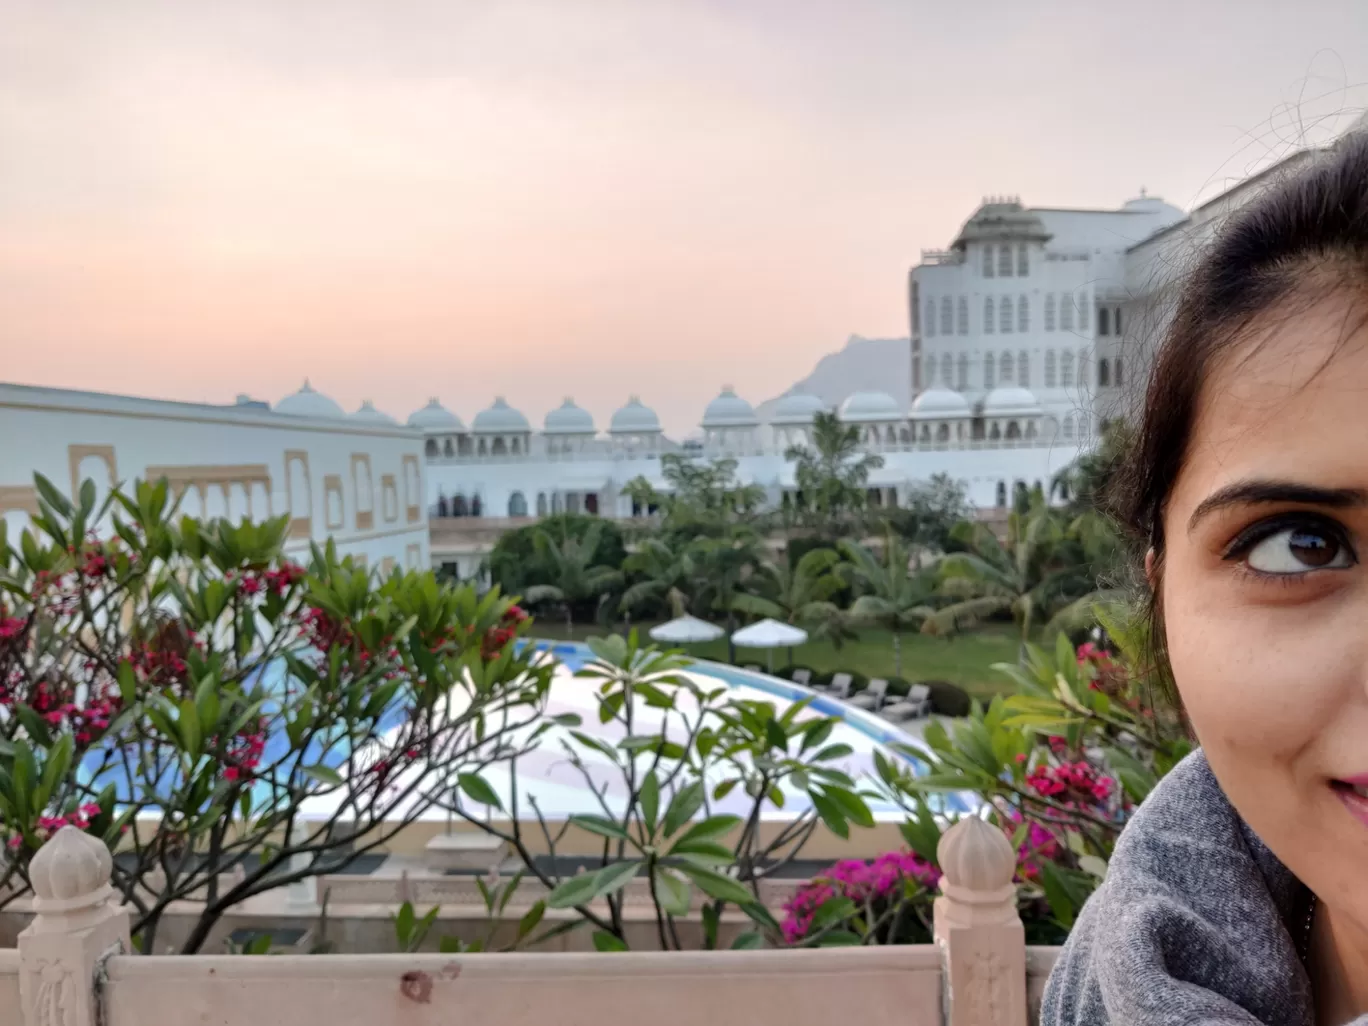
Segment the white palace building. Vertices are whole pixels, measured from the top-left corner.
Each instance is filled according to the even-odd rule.
[[[576,511],[616,518],[645,516],[625,488],[638,477],[663,490],[662,454],[736,459],[739,480],[762,487],[776,507],[797,490],[788,448],[807,442],[816,413],[831,408],[885,461],[869,480],[871,502],[899,504],[913,487],[940,473],[962,482],[979,510],[1001,509],[1018,490],[1047,482],[1095,440],[1106,418],[1120,413],[1122,392],[1142,378],[1148,353],[1171,307],[1175,268],[1192,243],[1205,240],[1226,213],[1311,156],[1300,152],[1189,213],[1144,195],[1111,210],[1032,208],[1006,197],[984,201],[945,250],[924,252],[909,276],[910,379],[896,389],[911,402],[875,390],[819,396],[794,390],[758,410],[727,387],[703,409],[698,436],[669,439],[651,406],[633,396],[602,425],[568,398],[537,425],[501,397],[466,421],[434,398],[400,423],[366,403],[352,413],[308,385],[272,406],[244,398],[231,405],[195,404],[0,384],[0,515],[14,532],[37,509],[31,475],[38,470],[66,490],[90,476],[102,490],[134,477],[168,477],[188,512],[236,517],[290,516],[292,547],[327,538],[373,567],[433,565],[470,577],[500,532],[557,511]]]

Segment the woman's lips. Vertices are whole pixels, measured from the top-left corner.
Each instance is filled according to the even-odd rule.
[[[1368,775],[1344,780],[1332,780],[1332,787],[1342,802],[1351,813],[1368,825]]]

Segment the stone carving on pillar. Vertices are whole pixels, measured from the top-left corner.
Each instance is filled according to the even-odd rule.
[[[101,960],[112,953],[131,951],[128,911],[113,902],[116,894],[110,883],[112,859],[104,843],[71,826],[65,826],[43,845],[30,863],[29,874],[35,896],[35,919],[18,936],[22,1022],[35,1026],[98,1026],[94,975]]]
[[[938,858],[942,871],[941,894],[934,902],[934,932],[945,961],[946,997],[946,1026],[1027,1026],[1027,1008],[1024,930],[1017,910],[1015,884],[1016,855],[1004,833],[977,816],[966,816],[944,833],[938,848]]]

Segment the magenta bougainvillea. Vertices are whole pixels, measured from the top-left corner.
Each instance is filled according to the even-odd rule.
[[[913,885],[913,891],[928,894],[935,891],[939,884],[941,873],[937,867],[911,852],[899,850],[883,853],[870,860],[848,859],[837,862],[798,891],[784,906],[785,917],[781,923],[784,939],[790,944],[798,944],[807,938],[816,912],[825,903],[836,898],[849,898],[863,911],[871,905],[880,913],[888,903],[906,897],[909,883]]]

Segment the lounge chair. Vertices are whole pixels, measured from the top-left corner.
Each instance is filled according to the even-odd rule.
[[[887,706],[882,709],[881,714],[884,718],[895,721],[903,721],[928,716],[931,710],[930,689],[926,684],[911,685],[906,699]]]
[[[870,680],[866,689],[849,700],[851,704],[859,708],[877,712],[883,705],[886,698],[888,683],[887,679],[875,678]]]
[[[793,672],[792,677],[792,682],[806,687],[810,685],[812,674],[810,670],[806,669],[798,669]]]
[[[853,680],[852,675],[848,673],[836,673],[825,691],[839,699],[848,699],[850,691]]]

